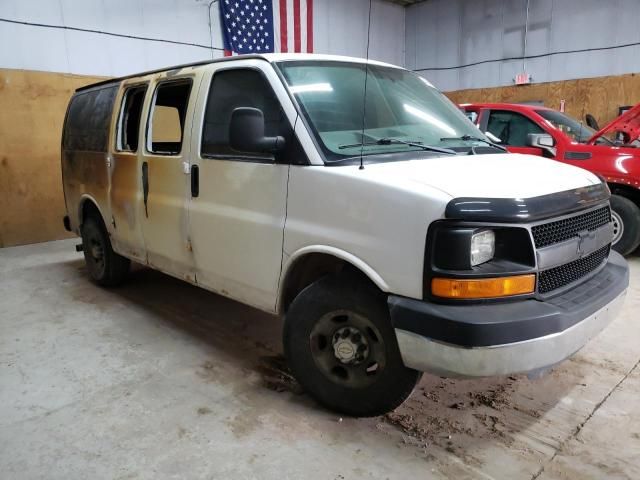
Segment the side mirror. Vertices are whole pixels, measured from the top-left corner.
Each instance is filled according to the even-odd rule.
[[[548,148],[552,148],[555,146],[555,142],[552,136],[548,134],[528,134],[527,138],[527,142],[528,146],[540,148],[544,149]]]
[[[239,152],[262,153],[276,153],[283,149],[285,142],[284,138],[280,136],[270,137],[265,137],[265,126],[263,113],[260,109],[245,107],[241,107],[233,110],[231,117],[229,135],[230,144],[231,148]]]
[[[527,145],[531,147],[539,148],[555,157],[556,154],[555,141],[551,135],[547,134],[533,134],[531,133],[527,135]]]

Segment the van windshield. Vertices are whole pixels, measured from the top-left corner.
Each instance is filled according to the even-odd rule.
[[[403,69],[373,65],[369,65],[365,98],[365,64],[334,61],[284,61],[278,63],[288,88],[297,101],[329,163],[352,157],[359,157],[362,149],[363,156],[423,150],[422,146],[451,150],[467,150],[473,146],[486,146],[486,138],[450,100],[419,76]],[[441,156],[443,152],[431,152]]]

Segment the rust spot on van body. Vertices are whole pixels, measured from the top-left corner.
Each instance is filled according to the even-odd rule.
[[[140,189],[140,183],[138,169],[138,159],[135,154],[123,153],[117,153],[113,155],[111,175],[111,202],[112,214],[118,226],[125,222],[129,229],[135,229],[137,220],[136,209],[136,203]]]

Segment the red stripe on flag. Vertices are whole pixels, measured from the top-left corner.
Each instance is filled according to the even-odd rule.
[[[300,0],[294,0],[293,4],[294,10],[294,50],[297,54],[301,52],[301,29],[300,6]]]
[[[280,22],[280,32],[281,46],[280,50],[283,54],[288,52],[288,46],[287,23],[287,0],[279,0]]]
[[[307,53],[313,53],[313,0],[307,0],[307,16],[306,20],[307,30]]]
[[[224,56],[227,57],[232,56],[232,51],[228,50],[225,49],[224,52]]]

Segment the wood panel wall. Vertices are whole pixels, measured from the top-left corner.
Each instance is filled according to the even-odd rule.
[[[60,160],[60,145],[62,125],[68,102],[74,90],[79,87],[99,80],[102,78],[56,73],[0,69],[0,247],[45,241],[64,238],[69,235],[62,226],[62,218],[65,211],[61,183]]]
[[[602,127],[618,116],[618,107],[640,103],[640,74],[630,74],[628,75],[603,77],[517,86],[465,90],[444,92],[454,103],[515,103],[533,101],[543,101],[545,106],[556,109],[560,109],[561,100],[565,100],[565,112],[580,121],[588,113],[593,115]]]
[[[62,125],[69,98],[76,88],[102,79],[103,78],[54,73],[0,69],[0,247],[60,239],[68,236],[61,224],[65,210],[61,185],[60,162],[60,140]],[[607,77],[521,86],[468,90],[446,93],[455,102],[517,102],[542,100],[547,107],[558,108],[562,99],[566,100],[566,112],[579,119],[589,112],[603,125],[618,115],[618,106],[640,103],[640,75],[626,75],[617,77]]]

